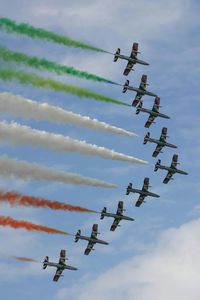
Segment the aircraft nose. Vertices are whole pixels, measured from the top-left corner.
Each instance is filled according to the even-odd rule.
[[[71,266],[70,265],[70,269],[76,271],[74,270],[78,270],[78,268]]]

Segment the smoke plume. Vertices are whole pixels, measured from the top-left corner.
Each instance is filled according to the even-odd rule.
[[[70,111],[67,111],[61,108],[56,106],[52,106],[47,103],[40,103],[24,98],[20,96],[16,96],[12,94],[4,92],[5,93],[0,93],[0,112],[10,114],[18,117],[22,117],[26,119],[34,119],[38,121],[46,120],[60,124],[66,124],[71,123],[78,126],[85,127],[97,130],[112,132],[118,134],[126,135],[131,136],[137,136],[135,133],[113,126],[103,122],[101,122],[96,119],[92,119],[87,116],[83,116],[79,114],[76,114]]]
[[[87,89],[81,88],[71,85],[66,84],[49,78],[45,78],[32,73],[29,73],[20,71],[16,71],[12,69],[1,69],[0,72],[0,79],[5,81],[9,81],[16,80],[22,84],[30,84],[39,88],[51,89],[52,90],[59,92],[64,92],[72,94],[77,96],[81,98],[85,98],[94,99],[99,101],[111,103],[119,105],[129,106],[130,107],[131,105],[116,99],[100,94],[94,92]]]
[[[54,210],[60,210],[76,212],[89,212],[96,213],[96,211],[82,207],[69,204],[57,201],[51,201],[47,199],[25,195],[22,195],[19,193],[11,191],[12,192],[0,191],[0,202],[4,202],[9,203],[12,207],[23,206],[28,206],[40,208],[48,208]]]
[[[39,58],[34,56],[30,56],[26,54],[19,52],[12,51],[7,48],[3,47],[0,46],[0,58],[8,62],[12,62],[12,61],[16,63],[25,65],[29,67],[33,67],[40,70],[44,70],[48,71],[53,72],[59,75],[63,74],[67,74],[69,75],[87,79],[87,80],[91,80],[101,82],[112,84],[116,84],[116,83],[112,81],[96,75],[94,74],[89,73],[85,71],[78,70],[72,67],[59,64],[55,62],[47,60],[48,59],[43,58]]]
[[[147,163],[146,161],[114,151],[104,147],[100,147],[93,144],[89,144],[84,141],[80,141],[60,134],[49,133],[45,131],[36,130],[31,128],[27,126],[23,126],[16,123],[9,124],[5,122],[0,122],[0,140],[5,140],[10,141],[13,145],[29,144],[33,146],[42,147],[52,151],[67,152],[76,152],[87,155],[92,155],[99,156],[105,159],[126,161],[134,163]]]
[[[29,231],[35,231],[44,232],[52,234],[58,234],[69,235],[69,233],[52,228],[45,226],[32,223],[28,221],[21,220],[17,220],[12,218],[8,216],[9,217],[4,216],[0,216],[0,226],[4,226],[4,227],[8,226],[15,229],[25,229]]]
[[[101,49],[79,41],[72,39],[69,37],[57,34],[53,32],[45,30],[45,29],[34,27],[26,23],[17,23],[13,20],[6,18],[0,18],[0,30],[4,31],[8,33],[13,33],[21,35],[25,35],[30,37],[33,38],[37,38],[60,44],[67,46],[76,48],[80,48],[94,51],[99,52],[107,52]]]
[[[99,180],[87,177],[85,177],[75,173],[70,173],[56,170],[52,168],[41,166],[35,163],[31,163],[24,161],[20,161],[9,158],[5,156],[0,156],[0,176],[9,177],[13,177],[11,176],[17,177],[21,179],[28,180],[28,179],[41,180],[60,182],[66,184],[87,185],[99,187],[110,188],[116,188],[117,186],[113,184]]]

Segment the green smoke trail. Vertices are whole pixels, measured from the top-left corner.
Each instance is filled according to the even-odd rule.
[[[26,35],[32,38],[39,38],[45,40],[51,41],[56,43],[71,47],[86,49],[99,52],[102,52],[107,53],[104,50],[81,42],[76,40],[74,40],[69,37],[57,34],[40,28],[34,27],[26,23],[20,23],[18,24],[13,20],[6,18],[0,18],[0,30],[5,31],[8,33],[14,33],[24,35]]]
[[[115,84],[115,82],[106,79],[86,72],[84,71],[76,70],[75,68],[58,64],[54,62],[47,60],[43,58],[41,59],[37,57],[33,56],[29,56],[25,54],[19,52],[15,52],[8,49],[0,46],[0,56],[4,61],[8,61],[8,62],[12,61],[32,67],[39,69],[47,70],[50,71],[54,72],[58,74],[67,74],[78,77],[84,78],[90,80],[101,82],[109,83],[111,84]]]
[[[18,80],[20,83],[25,84],[31,84],[34,86],[42,88],[52,89],[56,91],[65,92],[73,94],[79,96],[79,97],[90,98],[101,101],[118,104],[119,105],[132,106],[119,100],[102,95],[83,88],[75,87],[77,86],[68,85],[52,79],[39,76],[32,73],[28,73],[19,71],[17,71],[10,69],[0,69],[0,79],[5,80],[3,81]]]

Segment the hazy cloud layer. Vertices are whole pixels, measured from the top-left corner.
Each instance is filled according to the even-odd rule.
[[[102,299],[106,300],[111,299],[122,300],[120,299],[135,300],[169,300],[167,299],[175,300],[179,299],[186,300],[191,299],[198,300],[200,292],[199,277],[199,270],[200,266],[199,253],[200,242],[199,238],[200,232],[200,219],[182,225],[178,228],[173,228],[166,230],[152,247],[147,247],[145,256],[133,257],[120,263],[115,267],[107,271],[95,279],[87,280],[87,279],[77,283],[71,288],[62,288],[59,292],[55,300],[64,300],[68,296],[72,300],[85,300],[89,299],[91,295],[95,295],[95,299],[99,300]]]

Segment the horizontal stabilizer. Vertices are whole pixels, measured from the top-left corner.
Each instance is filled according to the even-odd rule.
[[[118,56],[120,53],[120,48],[117,48],[116,52],[114,56],[114,62],[116,62],[117,61],[119,57]]]

